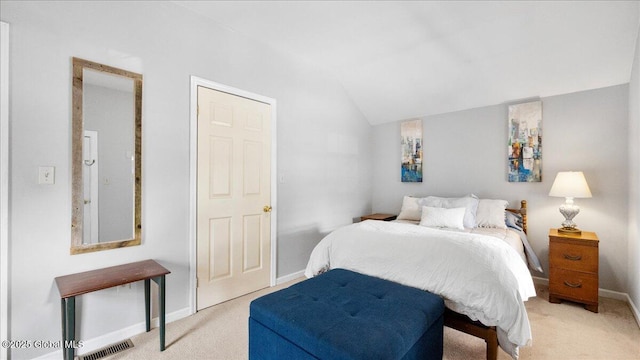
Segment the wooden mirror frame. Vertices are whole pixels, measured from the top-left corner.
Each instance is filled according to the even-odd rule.
[[[136,73],[74,57],[72,60],[73,68],[72,100],[73,104],[72,113],[72,209],[71,242],[70,251],[71,255],[131,246],[141,244],[141,197],[142,193],[141,184],[141,165],[142,149],[141,142],[142,128],[141,123],[142,115],[142,75]],[[83,114],[83,69],[90,69],[132,79],[134,83],[134,149],[135,154],[134,169],[134,224],[133,239],[126,239],[94,244],[83,244],[83,233],[84,190],[83,181],[83,139],[84,135]]]

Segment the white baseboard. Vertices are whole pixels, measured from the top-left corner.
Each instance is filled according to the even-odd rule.
[[[548,285],[548,279],[539,277],[532,276],[532,277],[534,284]]]
[[[623,301],[627,302],[630,306],[632,312],[639,327],[640,327],[640,312],[637,306],[633,302],[627,293],[625,293],[599,288],[598,295],[602,297],[614,299]],[[548,279],[544,278],[536,277],[532,277],[535,284],[548,285]]]
[[[279,276],[276,280],[276,285],[279,285],[305,276],[304,275],[305,270],[300,270],[300,271],[287,275],[280,277]]]
[[[140,334],[146,332],[146,326],[144,322],[142,322],[117,331],[116,331],[88,340],[84,340],[82,348],[77,349],[77,355],[85,354],[126,339]],[[166,315],[166,322],[167,324],[181,319],[191,315],[189,308],[185,308]],[[59,359],[63,357],[62,350],[61,349],[54,352],[48,353],[34,359],[38,360]],[[152,318],[152,328],[157,328],[159,325],[159,318]]]
[[[640,327],[640,311],[638,308],[638,306],[636,306],[628,295],[627,293],[627,300],[632,310],[632,312],[634,316],[639,327]]]

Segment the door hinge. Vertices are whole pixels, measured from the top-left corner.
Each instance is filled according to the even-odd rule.
[[[199,280],[200,279],[196,278],[196,288],[200,287],[199,286]]]

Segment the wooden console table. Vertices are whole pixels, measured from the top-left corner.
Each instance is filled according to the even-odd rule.
[[[146,260],[137,262],[63,276],[55,278],[61,297],[63,354],[65,360],[73,360],[75,353],[75,297],[82,294],[144,280],[146,332],[150,331],[151,314],[150,309],[150,279],[159,285],[159,317],[160,339],[160,350],[164,352],[165,346],[165,275],[171,272],[153,260]]]

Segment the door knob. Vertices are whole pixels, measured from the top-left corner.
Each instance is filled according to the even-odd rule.
[[[263,211],[266,213],[267,213],[271,212],[272,208],[271,206],[266,205],[263,207]]]

